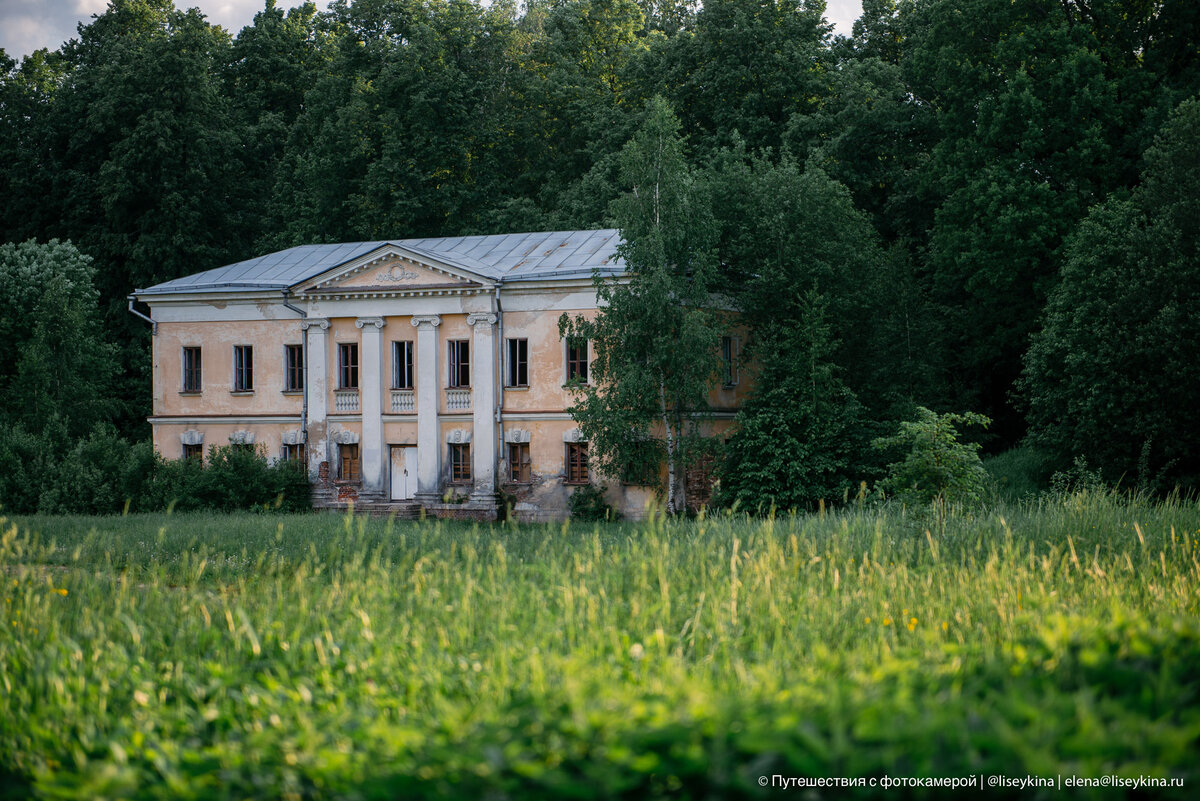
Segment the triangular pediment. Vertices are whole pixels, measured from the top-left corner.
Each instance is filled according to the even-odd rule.
[[[479,288],[489,283],[487,278],[453,265],[433,262],[393,245],[388,245],[363,256],[341,265],[307,281],[299,289],[303,292],[400,292],[439,289],[449,290]]]

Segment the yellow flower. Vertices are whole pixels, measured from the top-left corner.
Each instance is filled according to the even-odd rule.
[[[55,588],[54,591],[61,596],[67,596],[69,591],[65,588]]]
[[[943,620],[941,627],[944,632],[948,630],[948,623],[944,621]]]
[[[871,619],[869,616],[865,618],[865,622],[866,624],[870,624],[871,623]]]
[[[910,619],[908,625],[908,629],[910,632],[914,630],[918,622],[918,620],[914,617]]]
[[[883,625],[886,626],[890,626],[893,620],[889,617],[885,617],[883,620]]]

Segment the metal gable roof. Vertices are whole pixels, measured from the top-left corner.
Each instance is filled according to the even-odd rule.
[[[615,254],[621,239],[616,229],[594,230],[411,239],[299,246],[161,283],[135,292],[139,296],[198,293],[282,290],[296,285],[390,244],[494,280],[509,281],[589,277],[597,270],[611,275],[624,272],[623,262]]]

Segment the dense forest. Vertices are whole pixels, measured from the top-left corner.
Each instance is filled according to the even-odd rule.
[[[628,226],[628,172],[621,156],[648,125],[671,138],[692,209],[690,241],[712,242],[705,291],[728,297],[749,323],[760,380],[724,462],[725,496],[801,507],[878,477],[884,455],[870,445],[926,410],[985,415],[992,425],[974,432],[986,454],[1007,454],[1041,478],[1074,464],[1112,482],[1156,492],[1200,488],[1200,182],[1200,5],[1192,0],[867,0],[850,37],[833,36],[822,0],[494,0],[335,0],[328,9],[266,7],[235,36],[167,0],[115,0],[57,51],[39,51],[17,62],[0,51],[0,243],[0,466],[0,496],[7,505],[70,508],[68,491],[16,489],[68,463],[85,470],[89,446],[146,437],[150,328],[125,308],[133,289],[301,243]]]

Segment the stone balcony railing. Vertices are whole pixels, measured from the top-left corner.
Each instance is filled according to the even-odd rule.
[[[360,408],[360,401],[358,389],[352,390],[336,390],[334,394],[335,402],[334,407],[336,412],[341,413],[350,413],[359,412]]]
[[[446,391],[446,405],[447,411],[467,411],[471,409],[471,390],[468,388],[448,388]]]
[[[391,392],[391,413],[409,414],[414,413],[416,408],[415,401],[415,395],[413,390],[403,390],[393,389]]]

